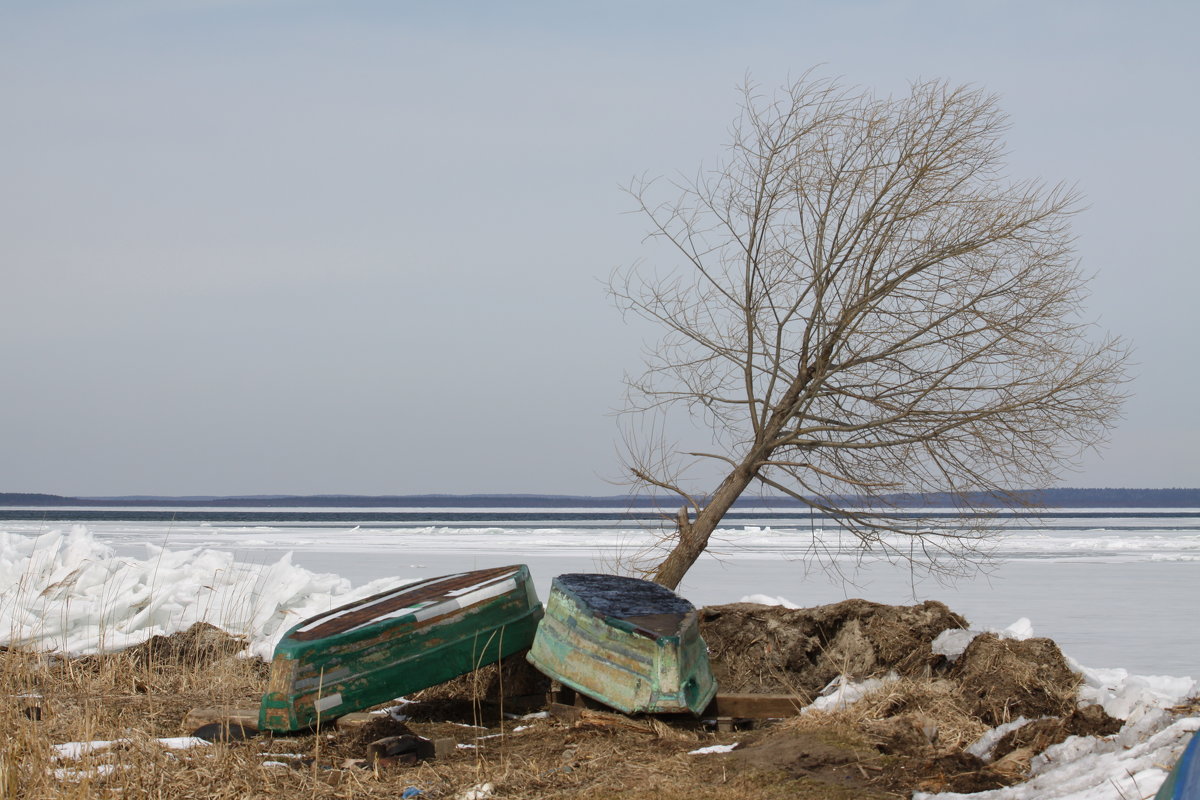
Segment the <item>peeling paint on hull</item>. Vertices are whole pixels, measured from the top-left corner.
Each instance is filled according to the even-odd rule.
[[[594,699],[626,713],[701,713],[716,694],[717,686],[710,669],[706,646],[700,635],[696,611],[690,603],[657,584],[623,576],[570,574],[555,578],[528,660],[544,674]]]
[[[528,648],[543,612],[526,566],[517,565],[450,575],[409,585],[343,606],[304,621],[291,629],[275,648],[268,688],[260,706],[259,729],[280,732],[298,730],[449,680]]]

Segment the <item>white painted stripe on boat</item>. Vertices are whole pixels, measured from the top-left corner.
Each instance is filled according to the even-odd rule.
[[[358,603],[334,613],[330,612],[314,617],[296,631],[302,633],[347,614],[358,612],[389,601],[402,595],[425,587],[440,582],[458,578],[468,574],[464,572],[416,582],[408,584],[390,593],[369,602]],[[433,601],[424,601],[414,606],[409,607],[399,612],[394,612],[379,618],[384,619],[402,616],[427,605]]]
[[[483,583],[445,592],[446,596],[451,597],[459,596],[470,593],[482,587],[507,579],[512,580],[518,571],[514,570],[496,577],[489,581],[481,582]]]
[[[356,631],[376,624],[382,621],[401,618],[412,615],[416,621],[426,618],[421,616],[420,612],[424,609],[428,608],[434,603],[431,601],[427,601],[408,607],[374,617],[358,625],[346,629],[345,633]]]
[[[493,582],[473,585],[460,590],[446,592],[446,596],[453,598],[440,602],[426,601],[374,617],[365,622],[347,629],[344,633],[353,632],[385,620],[402,618],[411,614],[416,621],[422,621],[451,612],[506,593],[513,590],[518,586],[515,576]],[[300,628],[298,632],[304,632],[337,617],[377,604],[373,603],[349,608],[336,615],[327,614],[316,618]],[[412,584],[400,591],[390,594],[375,602],[381,602],[417,588],[423,584]],[[457,575],[443,577],[438,580],[458,577],[469,573],[462,573]],[[518,575],[519,570],[514,570],[508,575],[513,576]]]
[[[446,614],[459,609],[463,606],[460,600],[448,600],[431,606],[416,613],[414,616],[417,621],[422,621]]]
[[[317,712],[324,712],[331,708],[341,705],[343,701],[341,693],[339,692],[320,698],[314,702],[314,707]]]
[[[515,579],[511,578],[482,588],[475,592],[458,598],[459,605],[464,608],[490,598],[505,594],[516,589],[517,583]]]

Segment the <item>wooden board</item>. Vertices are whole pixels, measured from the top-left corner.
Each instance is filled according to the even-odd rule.
[[[710,703],[698,716],[704,719],[726,718],[731,719],[780,719],[798,715],[808,703],[807,698],[797,695],[777,694],[723,693],[718,692]],[[578,718],[578,710],[583,708],[600,709],[602,705],[567,687],[552,693],[549,699],[549,708],[554,715],[568,721]]]
[[[238,725],[248,728],[257,729],[260,708],[207,707],[192,709],[185,715],[183,726],[186,731],[192,731],[204,725],[215,723],[230,725]],[[373,720],[381,718],[380,715],[367,712],[353,712],[337,718],[335,722],[338,730],[351,730],[361,727]]]
[[[718,693],[700,716],[705,717],[720,717],[758,719],[785,718],[798,715],[801,709],[809,703],[806,699],[795,695],[773,694],[726,694]]]

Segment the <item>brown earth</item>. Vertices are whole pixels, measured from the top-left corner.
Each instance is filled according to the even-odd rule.
[[[692,758],[694,775],[768,776],[800,797],[905,797],[914,790],[973,792],[1021,781],[1033,755],[1069,735],[1109,735],[1121,726],[1098,708],[1076,711],[1074,698],[1079,679],[1068,667],[1058,647],[1048,639],[1014,641],[983,634],[953,664],[931,651],[931,643],[943,630],[968,627],[966,620],[936,601],[910,606],[888,606],[861,600],[849,600],[825,606],[796,610],[740,603],[700,609],[700,624],[722,692],[793,693],[810,700],[840,674],[858,680],[894,673],[902,677],[849,709],[809,714],[765,728],[714,737],[739,741],[738,748],[727,754]],[[480,698],[496,702],[501,682],[513,693],[543,690],[544,680],[517,655],[496,666],[418,694],[423,706],[412,710],[420,719],[480,717]],[[991,765],[963,751],[986,730],[1021,715],[1042,720],[1005,737]]]
[[[990,726],[1001,725],[1021,716],[1033,719],[1045,716],[1069,715],[1075,706],[1075,695],[1081,678],[1071,671],[1057,645],[1051,639],[1035,638],[1022,641],[1003,639],[994,634],[988,633],[976,637],[948,672],[948,676],[959,684],[975,715]]]
[[[935,600],[912,606],[889,606],[856,599],[802,610],[741,603],[708,607],[700,610],[701,632],[710,649],[715,676],[724,692],[794,693],[813,697],[839,674],[858,680],[882,675],[892,671],[904,676],[926,675],[941,658],[931,653],[930,642],[945,629],[968,627],[966,620]]]
[[[136,738],[180,735],[180,722],[189,707],[254,705],[265,684],[265,665],[233,656],[243,643],[203,625],[111,656],[65,660],[0,653],[0,673],[13,695],[36,687],[43,695],[40,720],[0,707],[0,723],[17,732],[23,763],[45,763],[48,744],[73,739],[135,737],[131,752],[113,757],[148,765],[144,781],[138,767],[112,773],[104,787],[124,797],[151,797],[166,781],[183,797],[226,797],[231,784],[259,785],[258,796],[395,798],[407,787],[420,788],[422,800],[452,800],[477,783],[494,783],[496,798],[643,798],[651,790],[658,800],[721,798],[902,798],[916,790],[972,792],[1021,781],[1034,754],[1069,735],[1109,735],[1121,726],[1097,708],[1075,709],[1076,678],[1052,640],[1011,641],[980,635],[954,665],[931,652],[930,643],[943,629],[965,627],[966,621],[938,602],[896,607],[853,600],[800,611],[738,603],[701,609],[701,626],[723,692],[794,693],[813,698],[838,674],[860,679],[894,673],[903,676],[848,707],[724,733],[691,719],[660,719],[584,710],[570,718],[513,718],[545,693],[549,683],[519,656],[415,695],[402,723],[383,716],[358,729],[233,742],[205,752],[164,759]],[[407,766],[387,761],[365,766],[368,745],[381,738],[408,735],[456,741],[448,756]],[[988,728],[1021,715],[1037,720],[1003,738],[990,765],[963,751]],[[30,775],[23,792],[8,796],[60,798],[94,796]],[[265,753],[284,753],[293,770],[261,767]],[[729,753],[690,755],[690,751],[713,744],[736,745]]]

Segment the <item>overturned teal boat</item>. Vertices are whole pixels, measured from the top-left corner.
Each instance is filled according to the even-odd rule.
[[[555,577],[528,659],[539,671],[586,696],[626,713],[701,713],[714,698],[718,688],[711,672],[706,645],[700,635],[695,606],[657,583],[622,576],[599,574],[568,574]]]
[[[267,692],[260,705],[259,729],[281,732],[298,730],[450,680],[530,647],[542,611],[527,566],[517,565],[454,574],[402,586],[307,619],[290,630],[275,648]]]

